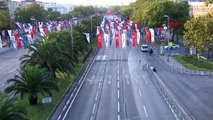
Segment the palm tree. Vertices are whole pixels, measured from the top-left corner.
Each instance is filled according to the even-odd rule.
[[[9,83],[11,83],[13,84],[4,90],[8,93],[9,93],[13,92],[15,95],[20,93],[20,97],[23,98],[24,95],[27,94],[29,95],[29,103],[32,104],[37,104],[38,94],[39,93],[41,93],[43,95],[46,93],[51,96],[52,96],[52,94],[51,90],[55,90],[58,91],[59,89],[56,83],[56,79],[55,81],[51,76],[50,72],[45,69],[46,68],[41,68],[38,65],[34,66],[25,66],[22,70],[17,72],[19,72],[19,75],[16,75],[12,78],[6,81]]]
[[[64,75],[69,75],[69,73],[74,73],[75,62],[70,53],[65,49],[66,47],[62,45],[64,44],[59,44],[54,40],[47,40],[50,38],[46,38],[44,42],[38,41],[28,47],[29,51],[28,54],[23,55],[21,58],[21,63],[24,67],[25,66],[29,64],[34,65],[38,64],[42,67],[48,68],[48,70],[52,73],[53,77],[56,77],[56,72],[66,74]]]
[[[0,120],[27,120],[26,114],[27,116],[27,111],[25,107],[21,106],[17,106],[16,103],[16,98],[14,98],[4,97],[4,98],[0,100]]]

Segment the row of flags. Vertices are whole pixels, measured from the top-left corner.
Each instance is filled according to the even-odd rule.
[[[69,20],[58,21],[40,22],[26,23],[16,22],[16,29],[12,30],[0,30],[0,48],[7,46],[10,48],[21,49],[19,48],[26,47],[29,43],[33,43],[35,39],[36,39],[39,37],[43,37],[47,35],[48,35],[49,32],[54,31],[58,31],[66,29],[71,29],[73,25],[77,24],[79,20],[75,19],[71,19]]]
[[[140,26],[132,21],[128,20],[122,20],[122,21],[118,19],[110,19],[104,18],[100,24],[100,26],[97,26],[97,32],[96,34],[98,39],[97,43],[98,48],[102,48],[104,43],[107,48],[114,45],[117,48],[121,47],[124,48],[128,46],[132,46],[133,47],[137,45],[139,45],[142,40],[145,40],[146,43],[154,43],[155,41],[155,37],[158,36],[162,39],[166,38],[165,37],[163,27],[154,28],[150,28],[142,26]]]

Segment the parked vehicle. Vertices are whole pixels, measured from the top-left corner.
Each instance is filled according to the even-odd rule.
[[[169,50],[167,49],[171,50],[174,50],[179,48],[180,46],[176,44],[171,45],[173,46],[164,46],[164,49]]]
[[[144,44],[141,46],[141,51],[144,52],[148,52],[149,50],[149,49],[148,45]]]

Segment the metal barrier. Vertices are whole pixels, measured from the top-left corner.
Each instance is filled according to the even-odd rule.
[[[184,68],[177,67],[170,64],[162,58],[161,57],[157,57],[161,59],[160,61],[162,61],[160,62],[166,65],[172,70],[179,73],[184,74],[194,75],[207,76],[212,76],[213,78],[213,72],[203,71],[196,70],[192,70]]]
[[[170,91],[161,80],[156,73],[155,73],[151,70],[149,65],[147,64],[146,63],[143,67],[143,70],[146,70],[153,83],[160,93],[168,105],[174,115],[177,120],[193,120],[192,116],[185,110],[187,109],[184,109],[182,105],[176,100]]]

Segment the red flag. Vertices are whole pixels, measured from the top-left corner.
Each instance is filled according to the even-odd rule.
[[[146,43],[149,43],[150,41],[150,34],[149,29],[146,28],[145,30],[146,34]]]
[[[18,49],[22,48],[21,44],[20,37],[17,30],[14,30],[14,37],[17,43],[17,47]]]
[[[98,35],[98,48],[102,48],[102,34],[100,32]]]
[[[134,31],[132,31],[132,46],[135,46],[136,44],[136,32]]]
[[[119,46],[119,34],[115,34],[116,46],[117,49]]]

